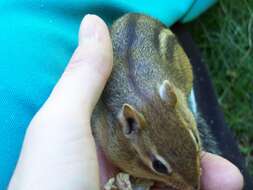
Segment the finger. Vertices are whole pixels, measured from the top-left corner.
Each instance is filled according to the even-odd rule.
[[[238,168],[230,162],[227,160],[217,155],[205,152],[203,155],[201,162],[202,170],[201,182],[201,186],[203,190],[241,190],[243,187],[243,177]]]
[[[37,186],[33,189],[98,189],[99,184],[98,167],[96,150],[90,127],[90,115],[104,87],[111,70],[112,64],[112,49],[111,42],[108,30],[104,22],[98,16],[89,15],[84,18],[80,27],[79,44],[65,71],[53,90],[49,98],[35,116],[29,126],[27,131],[18,163],[10,184],[10,189],[14,189],[22,183],[25,187],[28,183],[32,187]]]
[[[108,29],[106,25],[99,17],[92,15],[87,15],[82,22],[79,33],[79,43],[71,59],[62,76],[53,90],[45,105],[50,107],[50,110],[55,111],[59,113],[59,109],[66,117],[69,113],[70,109],[72,113],[80,115],[80,114],[91,115],[92,111],[100,96],[111,71],[113,58],[112,55],[112,45]],[[56,106],[57,104],[56,110],[51,108]]]

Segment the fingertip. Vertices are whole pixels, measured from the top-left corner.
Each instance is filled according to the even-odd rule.
[[[201,162],[202,167],[201,186],[203,190],[219,190],[217,189],[226,190],[240,190],[243,188],[244,182],[243,177],[241,173],[237,167],[229,161],[225,159],[220,156],[209,153],[204,153]]]
[[[63,74],[54,89],[50,97],[55,101],[51,101],[55,104],[55,102],[62,107],[68,107],[63,110],[69,110],[74,113],[74,112],[81,113],[85,112],[86,116],[90,116],[103,90],[112,70],[113,61],[112,44],[108,28],[102,19],[95,15],[86,15],[81,22],[79,33],[79,43]]]
[[[98,43],[106,43],[111,44],[107,42],[111,41],[110,40],[110,37],[109,30],[106,24],[99,16],[90,14],[87,14],[82,20],[80,25],[79,32],[79,45],[82,45],[83,41],[85,43],[86,40],[92,40],[94,39],[98,41]]]
[[[79,59],[88,56],[90,57],[85,60],[89,63],[85,65],[93,69],[95,71],[101,76],[103,81],[107,80],[111,72],[113,64],[112,44],[110,35],[109,30],[105,22],[97,15],[87,14],[83,19],[80,26],[79,33],[79,44],[75,54],[69,64],[79,62]],[[77,58],[77,61],[74,59]]]
[[[65,71],[70,71],[77,66],[79,69],[79,65],[84,65],[90,67],[94,67],[95,65],[95,70],[100,70],[107,71],[103,73],[103,75],[109,75],[111,71],[112,67],[113,54],[112,51],[112,44],[110,35],[109,30],[105,22],[99,17],[91,14],[87,14],[82,20],[79,28],[78,41],[78,46],[75,51]]]

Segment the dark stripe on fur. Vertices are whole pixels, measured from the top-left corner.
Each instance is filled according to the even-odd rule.
[[[166,57],[168,61],[169,64],[173,63],[174,59],[174,55],[175,47],[177,44],[177,40],[175,36],[173,35],[174,36],[170,35],[172,36],[167,36],[167,40],[166,49],[167,47]]]
[[[127,26],[127,43],[128,43],[127,47],[126,58],[126,62],[128,70],[128,76],[129,84],[131,84],[134,90],[138,96],[139,97],[145,101],[146,100],[147,102],[148,98],[141,90],[135,80],[135,76],[134,71],[135,64],[131,54],[132,54],[131,49],[132,51],[134,41],[137,39],[136,30],[138,20],[140,16],[135,15],[131,15],[129,18]]]

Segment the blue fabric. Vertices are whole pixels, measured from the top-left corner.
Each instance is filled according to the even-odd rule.
[[[215,2],[216,4],[216,0],[198,0],[194,2],[192,6],[184,17],[183,17],[179,20],[184,23],[187,22],[191,21],[192,20],[198,16],[202,13],[209,7],[213,5]]]
[[[134,12],[145,13],[155,17],[169,25],[181,19],[186,21],[191,19],[208,8],[215,0],[185,0],[182,4],[181,1],[143,0],[112,0],[108,1],[96,0],[22,0],[0,0],[0,190],[5,190],[16,164],[26,129],[32,117],[44,102],[63,71],[77,43],[77,37],[79,24],[83,16],[88,13],[98,14],[109,23],[121,15],[127,12]],[[195,8],[196,2],[201,2],[203,3]]]

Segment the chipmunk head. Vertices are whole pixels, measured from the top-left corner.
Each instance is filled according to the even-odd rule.
[[[142,177],[164,182],[176,189],[183,189],[188,190],[199,189],[200,167],[200,142],[198,134],[196,130],[196,124],[193,115],[187,105],[186,99],[182,92],[178,89],[170,82],[167,80],[160,84],[156,97],[155,96],[141,108],[136,108],[133,106],[128,104],[124,104],[119,115],[119,122],[125,141],[127,147],[131,147],[133,151],[135,159],[129,160],[129,165],[124,169],[131,174],[137,177]]]

